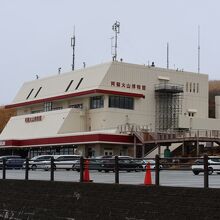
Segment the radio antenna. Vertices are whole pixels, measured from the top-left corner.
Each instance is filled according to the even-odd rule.
[[[118,41],[117,43],[118,37],[119,32],[120,34],[120,22],[116,21],[112,26],[112,29],[115,33],[115,39],[114,52],[112,54],[113,61],[116,61],[117,59],[117,47]]]
[[[73,48],[73,52],[72,65],[72,71],[74,71],[75,67],[75,27],[74,25],[73,37],[71,39],[71,47]]]
[[[198,26],[198,75],[200,72],[200,26]]]
[[[169,42],[167,42],[167,69],[169,69]]]

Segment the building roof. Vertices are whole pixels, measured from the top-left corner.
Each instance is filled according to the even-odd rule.
[[[132,64],[121,62],[110,62],[83,69],[73,71],[45,78],[39,79],[24,83],[11,104],[6,106],[6,108],[19,107],[39,103],[81,96],[99,94],[112,94],[129,96],[140,97],[145,97],[143,91],[126,87],[126,83],[130,83],[130,85],[139,83],[139,86],[148,77],[145,73],[153,73],[154,77],[158,77],[158,79],[165,79],[169,80],[169,76],[173,75],[176,78],[185,74],[185,76],[203,77],[208,78],[205,74],[198,74],[180,71],[147,66],[143,65]],[[108,82],[116,82],[124,82],[124,88],[121,86],[113,86]]]

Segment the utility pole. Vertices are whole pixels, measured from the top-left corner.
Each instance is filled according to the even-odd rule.
[[[73,49],[73,53],[72,66],[72,71],[74,71],[75,65],[75,25],[74,28],[73,37],[71,39],[71,46]]]
[[[119,32],[120,34],[120,22],[117,21],[113,24],[112,29],[115,33],[115,42],[114,49],[114,53],[112,55],[114,56],[112,57],[114,62],[115,61],[117,60],[117,46],[118,42],[117,44],[118,36]]]

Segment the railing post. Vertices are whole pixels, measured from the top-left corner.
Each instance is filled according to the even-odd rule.
[[[80,182],[83,182],[83,178],[84,168],[84,159],[82,155],[80,158]]]
[[[2,173],[2,179],[6,179],[6,160],[7,159],[3,158],[3,162]]]
[[[159,178],[160,166],[160,158],[158,154],[155,156],[155,185],[159,186],[160,182]]]
[[[209,186],[209,177],[208,162],[208,156],[206,153],[204,156],[204,188],[208,188]]]
[[[30,159],[26,158],[25,171],[25,180],[28,180],[29,174],[29,160]]]
[[[119,169],[118,156],[115,156],[115,183],[118,184],[119,184]]]
[[[50,174],[50,181],[54,181],[54,159],[55,158],[51,157],[51,161],[50,166],[51,169],[49,170],[51,171]]]

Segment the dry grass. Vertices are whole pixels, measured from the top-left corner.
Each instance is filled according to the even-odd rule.
[[[0,107],[0,134],[10,118],[11,117],[15,115],[16,114],[16,110],[14,109],[4,109],[4,107]]]

